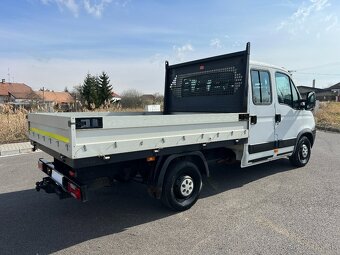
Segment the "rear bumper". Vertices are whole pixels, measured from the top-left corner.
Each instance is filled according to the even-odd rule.
[[[47,161],[41,158],[38,162],[39,169],[49,176],[42,179],[42,181],[36,183],[36,190],[39,191],[42,189],[49,193],[56,193],[60,199],[71,197],[71,196],[83,202],[87,201],[87,185],[82,185],[75,180],[71,179],[60,172],[56,169],[53,163]]]

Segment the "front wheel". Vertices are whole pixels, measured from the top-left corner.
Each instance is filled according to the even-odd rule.
[[[162,202],[168,207],[176,211],[183,211],[188,209],[193,206],[196,202],[199,196],[201,190],[202,184],[202,179],[201,174],[198,168],[195,164],[190,161],[183,161],[173,164],[168,170],[165,177],[162,192]]]
[[[300,167],[301,167],[305,166],[308,162],[310,158],[311,154],[311,144],[308,138],[304,136],[299,140],[299,141],[296,148],[295,147],[295,151],[293,154],[290,158],[291,163],[295,166]]]

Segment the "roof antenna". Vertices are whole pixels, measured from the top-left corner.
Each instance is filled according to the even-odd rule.
[[[10,84],[10,70],[8,66],[8,75],[7,73],[8,77],[8,81]]]

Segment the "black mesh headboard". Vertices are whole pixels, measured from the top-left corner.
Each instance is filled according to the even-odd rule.
[[[246,112],[246,97],[248,77],[249,54],[250,46],[248,42],[246,51],[238,52],[220,56],[204,59],[189,62],[170,66],[166,63],[165,99],[164,108],[165,114],[170,114],[174,112],[223,112],[227,113],[232,112]]]

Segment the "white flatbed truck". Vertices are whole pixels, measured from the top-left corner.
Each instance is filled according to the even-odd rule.
[[[88,200],[88,194],[91,190],[112,184],[116,181],[127,181],[135,178],[147,185],[149,193],[170,208],[179,211],[188,209],[197,202],[202,186],[202,178],[209,176],[209,160],[218,161],[239,162],[242,168],[289,156],[292,163],[299,167],[307,165],[315,138],[315,123],[311,110],[315,105],[315,93],[309,92],[306,99],[302,99],[291,78],[289,72],[284,69],[261,63],[249,62],[250,43],[244,51],[173,65],[166,64],[164,111],[145,113],[82,112],[62,113],[32,113],[28,115],[29,137],[35,149],[40,149],[54,157],[53,163],[39,158],[38,167],[49,176],[36,183],[36,189],[58,194],[60,198],[73,197],[82,201]]]

